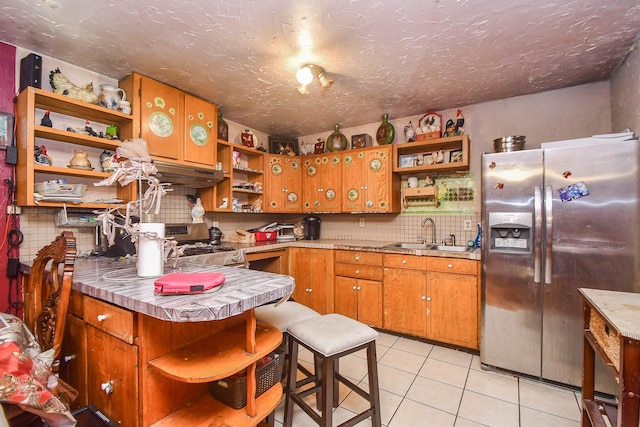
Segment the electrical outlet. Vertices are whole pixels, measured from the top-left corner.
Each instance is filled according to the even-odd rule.
[[[20,215],[21,213],[21,209],[19,206],[15,206],[15,210],[13,205],[7,205],[7,215],[11,215],[13,214]]]
[[[219,227],[219,222],[217,221],[213,221],[212,226],[215,227]]]
[[[471,220],[464,220],[464,231],[472,231],[472,225]]]
[[[365,218],[360,218],[359,221],[359,227],[365,227]]]

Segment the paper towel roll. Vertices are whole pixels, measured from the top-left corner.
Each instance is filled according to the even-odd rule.
[[[155,277],[164,275],[164,241],[165,227],[164,223],[140,223],[140,232],[154,232],[160,239],[151,239],[140,233],[138,241],[138,248],[137,275],[140,277]]]

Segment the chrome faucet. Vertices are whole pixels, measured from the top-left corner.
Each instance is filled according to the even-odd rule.
[[[433,219],[429,217],[426,217],[422,222],[421,227],[424,228],[427,222],[430,222],[432,229],[432,237],[431,242],[432,244],[436,244],[436,234],[435,223]]]

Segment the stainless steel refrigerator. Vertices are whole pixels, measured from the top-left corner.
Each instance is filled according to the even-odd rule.
[[[583,337],[582,303],[577,288],[595,288],[640,293],[640,190],[639,177],[640,153],[638,140],[599,142],[595,139],[582,139],[541,145],[545,148],[503,153],[483,154],[482,159],[482,320],[480,355],[482,364],[501,368],[569,385],[581,385]],[[615,389],[602,372],[596,378],[598,390],[611,393]]]

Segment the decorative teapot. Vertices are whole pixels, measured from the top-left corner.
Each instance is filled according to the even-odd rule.
[[[126,94],[124,90],[112,85],[106,84],[100,84],[100,92],[98,98],[98,103],[102,106],[114,110],[118,110],[119,105],[120,101],[126,101]]]

